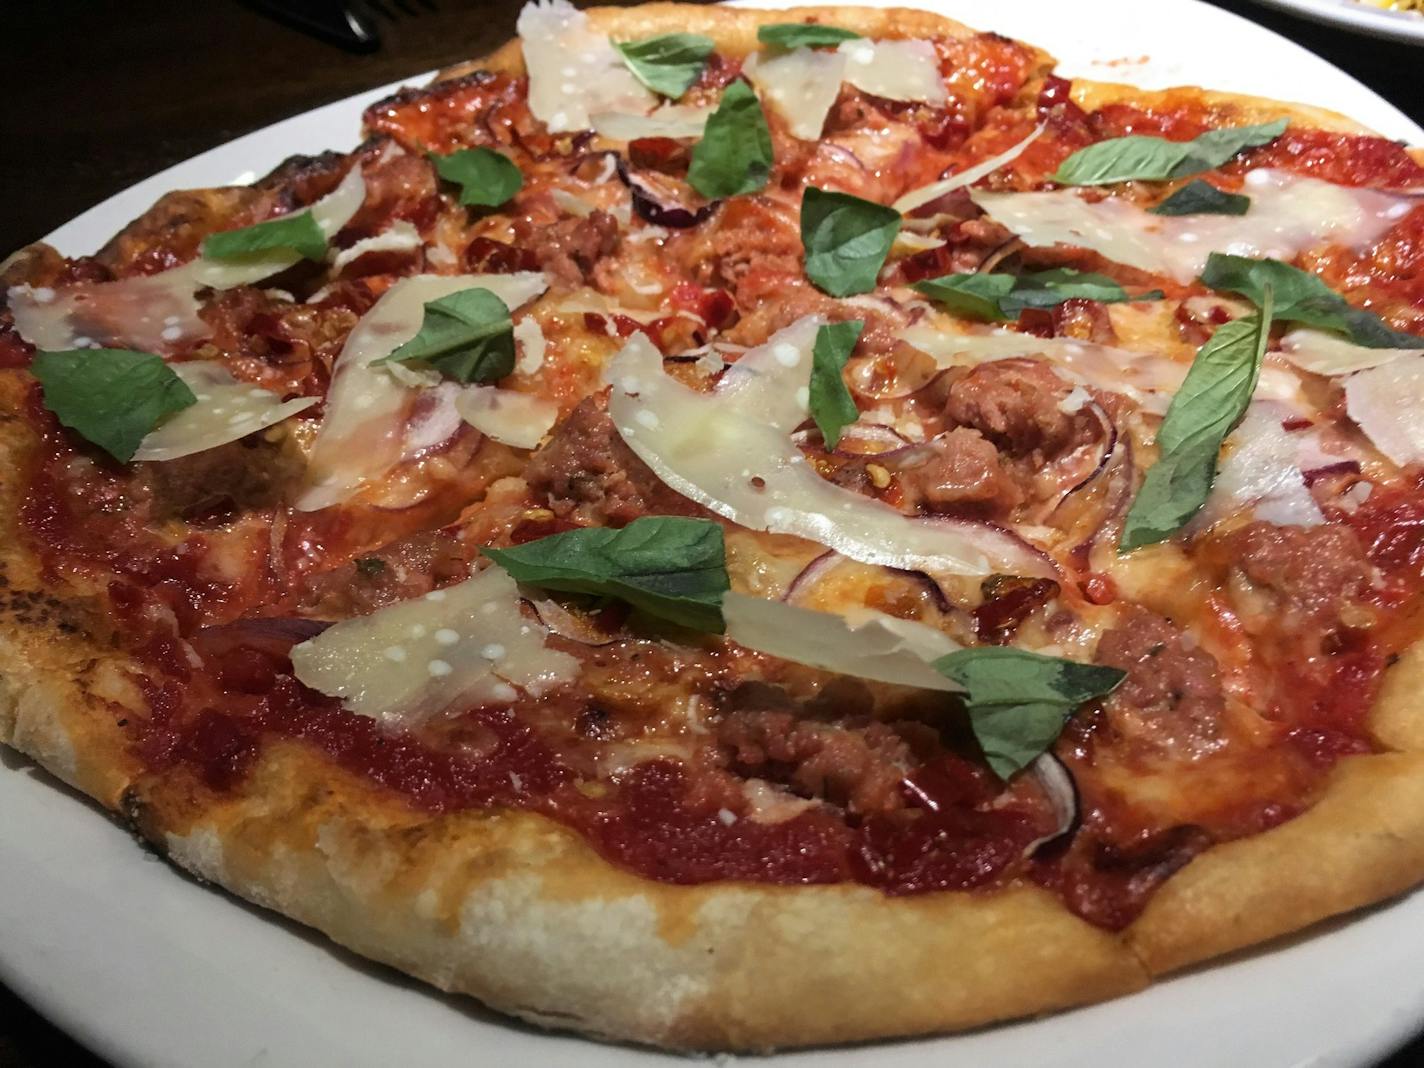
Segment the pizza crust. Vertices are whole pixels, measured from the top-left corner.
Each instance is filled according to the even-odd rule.
[[[310,925],[357,952],[539,1024],[684,1049],[761,1049],[953,1030],[1110,998],[1139,989],[1156,975],[1272,938],[1403,891],[1424,879],[1424,649],[1416,646],[1391,671],[1371,721],[1385,753],[1342,761],[1312,810],[1268,833],[1207,850],[1160,889],[1141,918],[1119,935],[1100,930],[1071,915],[1056,898],[1034,887],[892,898],[861,886],[669,885],[646,880],[606,863],[579,836],[535,814],[501,811],[428,816],[294,743],[272,746],[236,795],[215,796],[181,775],[150,777],[128,758],[123,710],[141,707],[101,620],[82,593],[57,598],[11,530],[0,551],[6,583],[0,602],[0,739],[126,818],[178,867]],[[760,23],[818,16],[873,36],[964,35],[971,30],[924,12],[818,7],[778,13],[655,5],[590,11],[597,25],[624,37],[686,29],[711,33],[731,52],[750,50]],[[18,472],[32,442],[22,421],[0,422],[0,450],[11,461],[0,481],[0,517],[13,529],[19,508]],[[1314,124],[1349,122],[1299,106],[1207,93],[1244,117],[1286,115]],[[483,62],[450,69],[446,78],[480,67],[519,68],[517,42]],[[1124,87],[1077,83],[1080,103],[1123,95]],[[12,411],[23,403],[23,389],[11,379],[0,393],[0,404]]]

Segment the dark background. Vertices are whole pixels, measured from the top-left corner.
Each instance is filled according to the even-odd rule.
[[[183,159],[283,118],[356,92],[491,50],[512,35],[521,0],[373,0],[392,17],[375,14],[385,45],[373,54],[355,55],[282,27],[237,0],[99,2],[95,0],[22,0],[5,4],[0,23],[0,75],[6,83],[0,110],[0,185],[0,258],[132,183]],[[1356,36],[1291,18],[1243,0],[1210,0],[1299,41],[1372,87],[1418,122],[1424,123],[1424,95],[1418,86],[1424,50]],[[0,1068],[103,1068],[100,1063],[0,987]],[[1423,1039],[1389,1060],[1388,1068],[1424,1066]],[[1075,0],[1089,12],[1091,0]]]

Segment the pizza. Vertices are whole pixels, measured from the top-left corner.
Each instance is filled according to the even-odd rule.
[[[1424,880],[1424,157],[1322,109],[1185,88],[1157,92],[1064,79],[1037,47],[918,11],[827,7],[768,12],[660,4],[584,11],[548,0],[524,8],[515,42],[368,108],[359,149],[293,158],[251,185],[171,192],[91,256],[30,245],[3,264],[0,739],[96,800],[178,868],[313,927],[354,951],[537,1024],[676,1049],[763,1049],[948,1031],[1124,995],[1162,976],[1402,892]]]

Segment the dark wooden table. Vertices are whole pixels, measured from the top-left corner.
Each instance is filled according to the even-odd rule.
[[[433,0],[433,11],[417,0],[379,0],[398,19],[380,22],[385,46],[371,55],[352,55],[277,25],[235,0],[125,4],[75,0],[32,0],[4,6],[3,61],[7,87],[0,113],[0,202],[7,206],[0,224],[0,256],[37,238],[91,205],[160,169],[277,120],[367,88],[485,52],[511,36],[521,0]],[[1424,124],[1424,96],[1417,85],[1424,51],[1359,37],[1284,16],[1244,0],[1210,0],[1286,34],[1343,68]],[[0,987],[0,1068],[99,1068],[103,1065]],[[1424,1066],[1424,1039],[1387,1061],[1387,1068]]]

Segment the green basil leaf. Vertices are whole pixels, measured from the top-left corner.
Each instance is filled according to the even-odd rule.
[[[506,376],[513,371],[515,353],[511,315],[507,306],[490,290],[477,287],[457,292],[425,304],[422,325],[414,337],[397,348],[388,356],[371,364],[417,361],[427,363],[448,377],[464,383],[491,383]]]
[[[704,35],[688,33],[673,33],[635,41],[614,43],[625,63],[639,81],[653,91],[676,100],[696,81],[715,46],[713,39]]]
[[[1104,303],[1129,302],[1162,299],[1163,293],[1155,290],[1138,295],[1130,295],[1114,280],[1104,275],[1067,268],[1056,268],[1017,276],[1002,274],[961,274],[944,276],[915,283],[913,288],[942,303],[956,314],[988,321],[1014,320],[1024,309],[1048,309],[1071,299],[1086,299]]]
[[[852,320],[823,325],[818,330],[813,349],[813,361],[809,390],[809,411],[819,429],[828,448],[835,448],[843,428],[859,419],[859,411],[842,377],[842,371],[864,328],[864,321]]]
[[[1014,290],[1015,278],[1011,274],[953,274],[914,283],[913,288],[945,306],[951,312],[969,318],[987,321],[1001,321],[1013,318],[1004,311],[1001,303]]]
[[[728,85],[717,108],[707,121],[702,139],[692,149],[688,180],[697,192],[710,199],[723,198],[761,190],[766,184],[773,164],[773,150],[768,126],[757,95],[745,81],[738,80]]]
[[[142,441],[164,418],[197,403],[191,388],[156,354],[120,349],[84,349],[37,352],[30,369],[41,385],[44,405],[59,421],[121,462],[129,462]]]
[[[1250,198],[1245,195],[1228,193],[1201,179],[1194,179],[1149,210],[1149,213],[1165,216],[1178,216],[1198,214],[1209,214],[1237,216],[1246,214],[1250,206]]]
[[[328,245],[327,238],[308,209],[298,213],[284,216],[239,229],[215,233],[205,238],[202,245],[202,256],[214,260],[240,260],[246,257],[272,251],[282,250],[291,251],[308,260],[319,261],[324,259]]]
[[[758,27],[757,35],[760,43],[788,51],[799,47],[817,47],[834,46],[846,40],[857,39],[862,36],[854,31],[832,26],[804,23],[780,23]]]
[[[937,671],[966,688],[965,701],[972,728],[991,768],[1005,780],[1045,752],[1058,737],[1069,715],[1084,702],[1111,692],[1125,678],[1125,672],[1114,668],[1081,663],[1007,647],[980,647],[958,650],[933,662]]]
[[[1244,149],[1268,144],[1284,132],[1288,123],[1283,119],[1272,123],[1214,130],[1188,141],[1172,141],[1155,136],[1133,135],[1106,140],[1077,151],[1063,161],[1050,180],[1068,185],[1099,185],[1131,180],[1162,181],[1186,177],[1220,166]]]
[[[640,518],[619,529],[595,527],[572,530],[506,549],[483,550],[518,582],[557,591],[615,597],[652,616],[698,630],[719,633],[724,629],[720,601],[730,587],[726,569],[722,527],[712,521],[683,517],[653,516]]]
[[[1424,348],[1424,337],[1392,329],[1374,313],[1352,307],[1344,298],[1326,285],[1318,276],[1273,259],[1255,259],[1212,252],[1199,279],[1208,287],[1240,294],[1260,308],[1265,290],[1271,289],[1275,305],[1274,318],[1279,321],[1291,321],[1343,334],[1356,344],[1372,348]]]
[[[1222,325],[1199,350],[1183,383],[1171,403],[1157,435],[1159,459],[1148,471],[1125,520],[1118,552],[1125,552],[1167,538],[1195,515],[1210,493],[1223,441],[1244,415],[1258,380],[1270,330],[1273,298],[1268,286],[1260,313]]]
[[[461,185],[460,203],[467,206],[498,207],[506,203],[523,187],[523,177],[518,167],[505,155],[487,148],[467,148],[444,155],[430,153],[429,157],[441,179]]]
[[[805,189],[801,207],[801,234],[805,255],[805,273],[816,286],[831,296],[840,297],[872,291],[901,224],[901,215],[891,208],[844,193],[826,191],[810,186]]]

